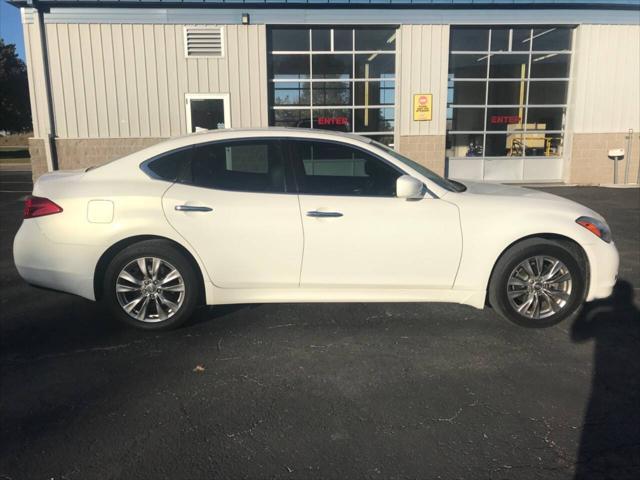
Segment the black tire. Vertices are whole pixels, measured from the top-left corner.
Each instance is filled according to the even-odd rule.
[[[175,328],[182,324],[188,319],[199,304],[200,297],[200,283],[192,262],[177,248],[166,240],[157,239],[144,241],[128,246],[114,257],[106,269],[103,294],[102,298],[115,317],[128,325],[145,330],[165,330]],[[116,285],[120,274],[124,268],[136,268],[135,263],[137,259],[145,257],[149,258],[144,262],[148,270],[154,257],[162,261],[158,275],[160,279],[160,272],[170,272],[172,267],[180,273],[181,279],[175,281],[183,291],[178,293],[168,291],[163,292],[151,293],[147,306],[150,318],[145,321],[135,317],[135,308],[130,315],[123,307],[116,292]],[[123,303],[128,299],[122,295],[131,295],[130,299],[137,299],[138,292],[120,293]],[[180,306],[174,310],[163,302],[162,298]],[[148,271],[146,277],[153,278],[152,273]],[[160,314],[156,306],[159,302],[161,306]],[[143,275],[142,270],[138,267],[138,274]],[[128,285],[138,288],[133,282]],[[168,317],[162,320],[162,316]],[[124,283],[121,278],[120,284]]]
[[[500,258],[496,264],[491,276],[489,288],[489,303],[501,316],[518,325],[530,328],[539,328],[550,327],[575,314],[579,311],[586,297],[587,275],[587,267],[583,255],[578,246],[568,241],[549,240],[542,238],[532,238],[521,241],[509,248]],[[537,256],[547,256],[560,260],[567,268],[571,276],[571,289],[565,304],[557,312],[549,313],[551,308],[547,308],[547,318],[532,318],[518,312],[508,297],[508,288],[508,282],[511,275],[520,264],[526,260]]]

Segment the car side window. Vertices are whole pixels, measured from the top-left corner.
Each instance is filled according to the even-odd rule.
[[[183,174],[190,158],[192,147],[190,147],[180,149],[164,154],[157,158],[153,159],[146,164],[146,168],[151,175],[159,179],[174,182],[178,180]]]
[[[282,193],[286,191],[284,164],[279,141],[271,140],[220,142],[195,146],[192,161],[192,184],[201,187],[225,190],[251,192],[276,193]]]
[[[362,150],[343,144],[331,142],[295,140],[291,142],[293,165],[300,194],[394,197],[396,193],[396,180],[402,174],[397,169],[378,158]]]

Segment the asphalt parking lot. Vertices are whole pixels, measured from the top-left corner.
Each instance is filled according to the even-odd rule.
[[[640,189],[555,187],[546,190],[587,204],[609,219],[622,259],[616,298],[587,306],[579,323],[564,323],[546,330],[526,330],[503,321],[491,311],[446,304],[302,304],[225,306],[202,309],[187,327],[161,334],[133,331],[112,321],[100,306],[82,299],[32,288],[21,282],[12,263],[11,242],[20,223],[22,190],[30,190],[28,173],[0,172],[0,347],[0,479],[357,478],[499,479],[640,478],[640,316],[630,297],[640,284]]]

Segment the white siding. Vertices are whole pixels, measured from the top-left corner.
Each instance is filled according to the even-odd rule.
[[[44,76],[42,65],[42,51],[40,43],[38,39],[38,22],[24,25],[25,52],[28,70],[28,78],[31,110],[34,133],[34,137],[42,137],[46,136],[48,122],[46,104],[46,94]]]
[[[448,69],[449,25],[403,25],[400,29],[398,69],[399,76],[397,83],[399,90],[399,122],[398,129],[399,135],[445,135],[446,129],[447,77]],[[413,95],[420,93],[433,93],[433,120],[419,122],[413,121]]]
[[[577,28],[575,45],[572,101],[573,133],[592,133],[625,132],[631,128],[636,132],[640,130],[640,25],[582,25]]]
[[[54,108],[58,138],[168,137],[186,133],[185,94],[190,93],[230,93],[231,127],[261,127],[267,125],[267,108],[266,35],[264,25],[227,25],[223,27],[225,38],[225,55],[221,58],[185,58],[183,25],[99,24],[46,24]],[[43,75],[39,66],[40,50],[36,35],[37,24],[24,24],[29,69],[35,137],[41,136],[46,130],[46,107]]]

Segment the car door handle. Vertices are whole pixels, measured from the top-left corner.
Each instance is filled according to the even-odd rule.
[[[310,217],[321,218],[327,218],[342,217],[343,215],[342,213],[338,212],[313,211],[309,211],[305,214]]]
[[[176,211],[191,212],[209,212],[213,210],[212,208],[204,206],[186,205],[176,205],[175,208]]]

